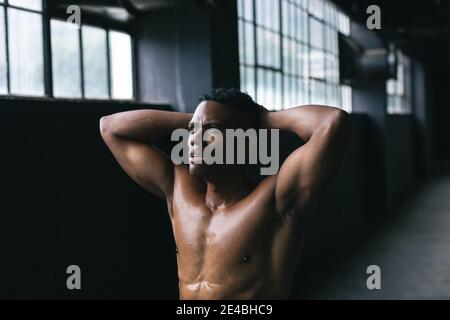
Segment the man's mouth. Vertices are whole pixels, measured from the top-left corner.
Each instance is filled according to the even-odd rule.
[[[190,157],[189,160],[190,164],[202,164],[203,162],[203,158],[201,157]]]

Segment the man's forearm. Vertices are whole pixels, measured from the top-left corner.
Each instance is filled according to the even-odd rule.
[[[192,117],[192,114],[187,113],[153,110],[135,110],[133,111],[121,112],[101,118],[100,123],[102,132],[107,131],[117,136],[128,139],[137,141],[148,142],[156,141],[169,136],[175,129],[182,128],[187,128],[189,122]]]
[[[304,141],[308,141],[315,132],[340,122],[345,117],[346,113],[342,110],[338,108],[325,106],[313,105],[307,105],[303,106],[300,106],[276,112],[269,112],[263,117],[265,118],[264,123],[265,127],[270,128],[275,128],[293,132],[299,136]]]

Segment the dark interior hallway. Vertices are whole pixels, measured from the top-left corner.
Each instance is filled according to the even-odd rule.
[[[307,294],[305,298],[312,299],[450,299],[450,232],[450,171],[437,174],[432,178],[415,188],[392,214],[392,218],[384,221],[382,225],[372,229],[354,251],[338,266],[327,273],[322,284]],[[380,265],[381,273],[381,290],[369,290],[366,286],[366,280],[369,276],[366,272],[367,265]]]

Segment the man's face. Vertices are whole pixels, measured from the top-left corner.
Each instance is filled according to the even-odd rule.
[[[189,125],[189,138],[188,142],[189,154],[189,170],[192,175],[200,178],[212,175],[217,171],[219,164],[213,164],[209,165],[204,163],[204,159],[198,155],[202,155],[205,147],[214,141],[218,143],[217,139],[222,139],[223,155],[225,160],[225,130],[241,128],[248,125],[249,119],[246,119],[246,114],[238,111],[232,107],[212,101],[203,101],[197,107]],[[205,130],[208,130],[207,134],[204,137]]]

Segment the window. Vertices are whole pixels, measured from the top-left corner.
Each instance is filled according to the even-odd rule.
[[[42,0],[10,0],[8,1],[1,1],[0,8],[0,94],[8,94],[38,96],[42,96],[45,92],[44,83],[44,67],[42,9]]]
[[[99,28],[88,26],[83,26],[82,30],[83,52],[84,93],[87,98],[109,98],[108,60],[107,51],[108,51],[107,40],[107,31]]]
[[[129,99],[133,96],[132,87],[132,55],[131,40],[130,36],[124,33],[113,31],[111,31],[109,36],[110,42],[110,46],[111,76],[111,97],[117,99]]]
[[[52,20],[51,23],[52,67],[53,83],[53,95],[56,97],[82,97],[81,89],[80,52],[78,29],[77,24],[63,22],[58,20]]]
[[[51,20],[51,41],[52,47],[53,93],[55,97],[69,97],[101,99],[133,99],[132,47],[131,38],[128,34],[122,32],[107,30],[97,27],[84,25],[80,28],[74,24],[58,20]]]
[[[339,85],[339,69],[338,32],[349,35],[350,29],[350,20],[333,5],[327,1],[319,0],[238,0],[238,18],[241,89],[255,98],[257,102],[273,110],[296,105],[312,103],[339,106],[348,111],[351,111],[351,87]]]
[[[44,5],[44,0],[0,0],[0,94],[6,95],[49,96],[68,98],[111,99],[133,99],[133,68],[132,41],[130,36],[126,33],[93,26],[82,25],[82,27],[62,20],[54,19],[49,20],[43,11]],[[50,50],[44,50],[48,46]]]
[[[6,48],[5,24],[5,17],[4,8],[0,6],[0,94],[6,94],[8,91],[7,69]]]
[[[396,79],[389,79],[386,84],[387,98],[387,114],[406,114],[411,113],[410,105],[405,92],[405,74],[407,70],[408,65],[408,61],[407,57],[403,55],[399,50],[397,53],[398,60],[397,71],[397,75]]]

